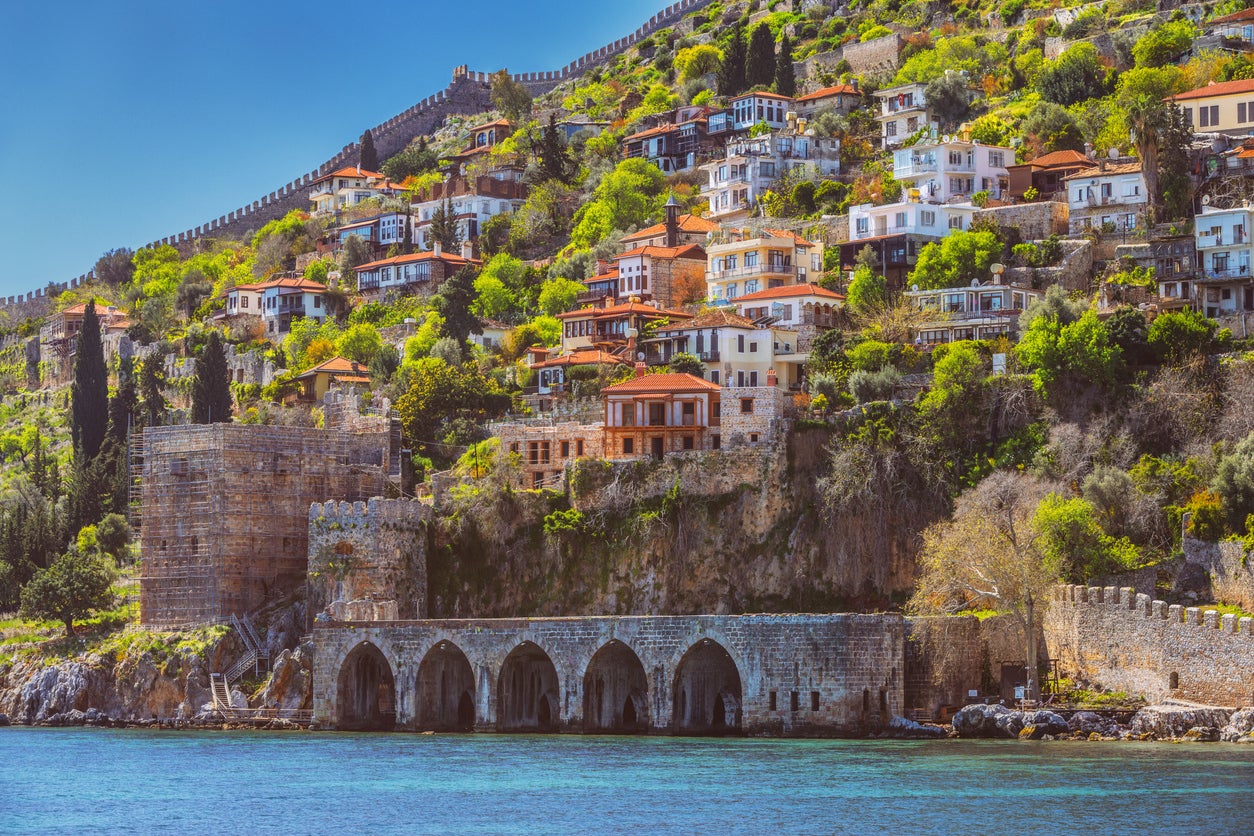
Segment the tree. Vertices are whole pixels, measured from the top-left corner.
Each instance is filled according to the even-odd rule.
[[[855,313],[865,313],[881,309],[887,302],[887,286],[885,277],[878,274],[865,264],[860,264],[855,269],[846,294],[846,303]]]
[[[1070,47],[1042,71],[1037,81],[1037,89],[1046,101],[1065,106],[1075,104],[1091,98],[1100,98],[1109,92],[1109,71],[1101,63],[1096,49],[1091,43],[1081,42]]]
[[[1193,39],[1199,34],[1197,28],[1189,19],[1183,19],[1166,21],[1154,29],[1138,38],[1132,49],[1132,54],[1138,67],[1148,67],[1155,68],[1174,63],[1192,48]]]
[[[927,244],[919,253],[915,269],[910,276],[910,281],[923,289],[935,289],[968,285],[973,280],[985,281],[991,276],[990,267],[1002,254],[1002,243],[996,234],[986,229],[978,230],[959,230],[947,236],[940,241]]]
[[[700,378],[705,378],[706,372],[704,364],[696,355],[686,352],[679,352],[672,356],[668,365],[668,370],[672,373],[688,374]]]
[[[1062,150],[1084,151],[1084,136],[1074,118],[1065,108],[1051,102],[1041,102],[1028,114],[1023,123],[1023,131],[1034,139],[1039,152],[1045,153]]]
[[[644,225],[660,212],[667,183],[665,176],[657,166],[642,158],[636,157],[623,160],[613,170],[602,177],[593,193],[592,200],[584,204],[575,216],[576,225],[571,235],[571,243],[578,249],[588,249],[614,232]]]
[[[770,85],[774,79],[775,61],[775,40],[768,25],[764,22],[759,24],[751,31],[745,66],[745,84],[749,89],[761,85]]]
[[[1161,196],[1159,181],[1159,164],[1162,135],[1170,128],[1172,104],[1166,98],[1180,91],[1183,76],[1179,68],[1173,66],[1161,69],[1135,68],[1120,75],[1116,92],[1116,103],[1124,114],[1125,124],[1131,135],[1136,152],[1142,164],[1142,175],[1145,180],[1150,219],[1153,223]]]
[[[443,434],[441,429],[444,424],[459,418],[478,420],[503,412],[509,406],[509,398],[498,390],[473,364],[451,365],[439,358],[429,357],[415,361],[408,368],[409,388],[395,401],[395,409],[410,445],[429,454],[440,450],[433,448]]]
[[[157,426],[168,405],[163,395],[164,375],[159,358],[155,352],[144,358],[141,365],[139,384],[139,393],[142,400],[144,413],[147,426]]]
[[[368,171],[374,172],[378,171],[379,162],[373,139],[372,131],[368,129],[362,134],[359,144],[359,164],[361,169]]]
[[[420,136],[417,140],[382,163],[382,173],[395,182],[400,183],[408,178],[436,169],[439,162],[438,154],[428,147],[427,136]]]
[[[747,56],[743,30],[737,23],[731,30],[718,71],[717,84],[718,93],[723,96],[736,96],[746,88],[746,64]]]
[[[577,167],[563,136],[556,124],[556,114],[551,112],[547,126],[543,131],[538,151],[538,162],[542,180],[556,180],[567,185],[573,180]]]
[[[1233,532],[1242,533],[1246,532],[1249,515],[1254,514],[1254,432],[1237,443],[1230,451],[1220,459],[1211,487],[1223,500],[1230,528]]]
[[[513,307],[514,298],[501,279],[485,271],[474,280],[475,300],[472,307],[475,314],[480,317],[488,319],[499,319]]]
[[[119,562],[127,556],[131,530],[125,516],[119,513],[111,513],[104,516],[96,526],[96,536],[99,549]]]
[[[127,248],[119,248],[108,251],[99,258],[93,268],[96,279],[112,286],[121,286],[129,284],[135,272],[135,266],[133,262],[134,251]]]
[[[785,34],[781,40],[776,62],[774,77],[774,83],[775,93],[793,98],[796,92],[796,85],[795,72],[793,64],[793,50],[790,38]]]
[[[491,85],[490,97],[493,107],[502,113],[504,117],[512,123],[517,124],[524,122],[531,116],[532,97],[525,85],[512,79],[507,70],[501,70],[490,75]]]
[[[587,290],[584,284],[566,278],[558,277],[545,282],[541,287],[538,302],[540,308],[545,314],[554,315],[573,309],[579,294]]]
[[[1216,327],[1214,322],[1195,310],[1184,309],[1178,312],[1169,312],[1161,314],[1150,324],[1147,337],[1148,346],[1162,362],[1174,365],[1186,363],[1200,356],[1204,356],[1212,346]]]
[[[355,281],[356,267],[369,262],[370,258],[369,250],[360,236],[350,235],[344,241],[341,254],[340,265],[343,276],[346,281]]]
[[[450,198],[446,198],[433,212],[428,232],[428,237],[430,241],[439,243],[445,251],[450,252],[456,249],[461,239],[460,230],[453,205]]]
[[[106,433],[108,417],[108,378],[98,317],[96,313],[94,299],[87,303],[78,338],[71,397],[72,401],[72,444],[88,460],[94,459],[98,453]]]
[[[226,423],[231,421],[232,400],[225,354],[219,333],[211,330],[208,339],[196,364],[192,390],[191,421],[198,424]]]
[[[700,44],[680,49],[675,56],[673,65],[681,81],[688,82],[702,77],[720,69],[722,54],[718,48],[711,44]]]
[[[1130,365],[1143,365],[1151,361],[1152,357],[1148,341],[1148,324],[1144,313],[1128,304],[1116,310],[1106,323],[1111,342],[1119,347],[1126,363]]]
[[[961,123],[967,120],[971,112],[971,96],[966,79],[961,73],[948,72],[928,82],[924,94],[929,110],[935,117],[941,131],[952,131]]]
[[[1139,556],[1135,547],[1125,538],[1113,538],[1102,529],[1096,508],[1087,500],[1080,498],[1067,499],[1051,492],[1040,502],[1034,516],[1034,524],[1040,535],[1040,546],[1049,559],[1059,566],[1065,579],[1078,584],[1094,578],[1135,568]]]
[[[378,330],[374,326],[367,323],[357,323],[349,327],[340,337],[335,347],[341,357],[368,365],[382,348],[382,340]]]
[[[1028,368],[1033,369],[1039,381],[1047,386],[1065,380],[1086,381],[1103,386],[1113,385],[1123,371],[1122,354],[1118,346],[1113,343],[1105,326],[1094,311],[1088,310],[1075,322],[1064,324],[1058,316],[1037,316],[1032,322],[1015,350],[1019,358]]]
[[[1041,548],[1033,517],[1040,489],[1029,477],[998,470],[958,500],[952,520],[933,525],[924,532],[916,588],[907,609],[917,616],[943,616],[970,610],[990,608],[1010,611],[1024,632],[1027,676],[1026,698],[1039,699],[1037,638],[1052,587],[1062,578],[1059,560]],[[943,630],[924,632],[926,642],[944,641]]]
[[[91,611],[111,607],[115,598],[110,588],[114,578],[113,569],[101,558],[90,555],[81,555],[72,550],[59,557],[49,568],[37,573],[21,592],[21,611],[27,618],[58,619],[65,625],[67,637],[74,637],[73,620],[86,616]]]
[[[457,341],[459,345],[464,345],[471,333],[482,334],[482,322],[473,314],[472,307],[475,297],[474,289],[475,271],[471,266],[464,266],[442,284],[439,290],[432,298],[432,307],[443,319],[442,335],[451,337]]]
[[[390,344],[384,344],[369,363],[369,372],[373,380],[380,384],[387,384],[400,366],[400,357],[396,348]]]
[[[1194,135],[1191,122],[1180,106],[1169,105],[1159,137],[1159,158],[1160,162],[1159,185],[1163,219],[1185,218],[1191,216],[1192,187],[1189,172],[1190,148]]]

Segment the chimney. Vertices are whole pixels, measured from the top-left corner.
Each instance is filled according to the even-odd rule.
[[[672,248],[679,246],[679,233],[677,217],[680,206],[672,191],[669,198],[665,205],[666,217],[665,223],[666,231],[666,235],[665,246]]]
[[[473,256],[473,244],[468,241],[461,243],[461,256],[463,259],[470,260]]]
[[[442,245],[440,241],[436,240],[437,241],[433,241],[433,247],[432,251],[435,257],[439,259],[442,255]]]
[[[606,274],[609,270],[607,261],[603,259],[598,259],[596,263],[596,275],[599,276]]]
[[[642,362],[636,362],[634,367],[635,369],[635,377],[639,378],[645,376],[646,372],[646,364]]]

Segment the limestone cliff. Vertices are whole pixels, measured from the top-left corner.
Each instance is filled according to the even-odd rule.
[[[572,473],[570,497],[500,490],[462,491],[435,517],[428,546],[429,614],[433,617],[606,614],[776,612],[874,609],[911,589],[914,553],[920,522],[831,518],[823,509],[817,490],[818,475],[827,464],[828,432],[815,429],[791,433],[786,443],[748,450],[627,463],[585,462]]]

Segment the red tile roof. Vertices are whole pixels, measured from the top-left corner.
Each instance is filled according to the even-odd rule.
[[[653,136],[668,133],[678,129],[676,125],[670,123],[666,123],[652,128],[646,129],[626,137],[621,141],[626,142],[643,139]]]
[[[357,271],[372,269],[384,266],[397,265],[430,260],[439,260],[453,265],[482,264],[481,260],[472,258],[468,260],[457,254],[443,252],[438,256],[432,251],[423,251],[370,262],[356,267]]]
[[[598,349],[580,349],[569,354],[547,359],[531,365],[530,368],[546,368],[579,365],[626,365],[626,361],[614,355]]]
[[[703,234],[718,230],[720,228],[718,223],[690,214],[684,214],[677,217],[677,225],[680,233],[697,234]],[[666,226],[664,222],[646,228],[621,239],[624,244],[664,235],[666,231]]]
[[[1108,164],[1102,170],[1088,169],[1063,177],[1063,181],[1084,178],[1090,178],[1133,173],[1140,173],[1142,169],[1140,161],[1136,162]]]
[[[1092,160],[1081,153],[1073,150],[1061,150],[1048,153],[1027,161],[1023,165],[1046,168],[1066,166],[1080,164],[1097,165],[1096,161]]]
[[[775,299],[792,298],[803,296],[814,296],[839,300],[844,300],[845,296],[836,292],[812,283],[808,283],[767,289],[737,297],[731,301],[737,304],[747,302],[766,301]]]
[[[601,274],[582,280],[582,282],[586,284],[601,281],[605,281],[619,278],[620,272],[616,267]]]
[[[337,380],[352,382],[369,382],[370,378],[367,367],[360,363],[337,356],[326,361],[298,375],[296,379],[303,379],[315,376],[319,374],[330,374]]]
[[[603,388],[601,394],[665,394],[715,392],[722,391],[720,386],[692,375],[683,373],[662,373],[658,374],[647,374],[632,378],[626,381]]]
[[[272,288],[292,290],[298,290],[304,292],[325,292],[328,288],[320,283],[302,278],[278,278],[255,285],[254,290],[266,290]]]
[[[806,102],[839,95],[844,95],[861,96],[860,92],[848,84],[841,84],[820,89],[808,94],[796,98],[796,102]]]
[[[360,177],[378,179],[385,177],[382,173],[360,168],[360,166],[350,166],[335,170],[312,181],[310,185],[330,179],[338,177]]]
[[[794,241],[796,246],[805,247],[814,247],[815,244],[805,239],[790,231],[771,229],[764,229],[764,233],[773,237],[791,239]]]
[[[1249,20],[1254,21],[1254,8],[1246,9],[1215,18],[1203,24],[1208,27],[1220,24],[1234,23]]]
[[[628,302],[613,305],[609,307],[588,307],[558,314],[557,318],[566,318],[586,316],[590,315],[594,318],[609,318],[636,314],[649,315],[659,318],[665,317],[690,319],[693,315],[683,312],[663,309],[637,302]]]
[[[670,329],[679,330],[718,327],[732,327],[754,329],[753,320],[724,310],[716,310],[698,315],[690,321],[673,326]]]
[[[617,260],[629,257],[642,255],[654,258],[667,259],[684,259],[706,261],[706,254],[703,248],[695,244],[689,244],[677,247],[643,246],[625,252],[613,257]]]
[[[770,92],[763,91],[747,93],[732,97],[730,101],[736,101],[754,97],[775,99],[787,101],[793,101],[792,97]]]
[[[1233,94],[1245,93],[1254,91],[1254,79],[1242,79],[1228,82],[1211,83],[1206,86],[1178,94],[1170,98],[1175,101],[1186,100]]]

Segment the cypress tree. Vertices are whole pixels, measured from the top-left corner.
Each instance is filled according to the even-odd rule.
[[[367,129],[363,134],[359,142],[359,161],[360,167],[364,170],[373,171],[377,171],[379,163],[375,147],[371,130]]]
[[[442,284],[439,290],[432,299],[432,304],[435,309],[444,319],[443,334],[457,341],[459,348],[463,348],[466,341],[471,333],[482,334],[482,323],[474,314],[471,307],[476,298],[474,287],[475,271],[471,266],[461,268]]]
[[[141,367],[139,387],[143,406],[143,412],[148,426],[156,426],[165,412],[167,406],[162,389],[164,382],[164,378],[159,359],[156,354],[150,354],[144,360]]]
[[[752,30],[745,65],[745,83],[747,88],[763,85],[771,85],[775,76],[775,43],[768,24],[760,23]]]
[[[446,199],[433,211],[428,233],[431,242],[439,242],[445,251],[451,254],[460,242],[460,232],[451,199]]]
[[[774,81],[775,92],[781,95],[791,97],[795,96],[796,90],[795,72],[793,65],[793,53],[791,41],[788,36],[784,35],[781,41],[776,61]]]
[[[72,441],[75,449],[88,459],[94,458],[98,453],[106,432],[108,420],[108,382],[99,322],[93,301],[88,301],[78,338],[72,391]]]
[[[224,350],[218,332],[212,331],[198,361],[192,389],[192,423],[204,424],[231,422],[232,399]]]
[[[738,24],[731,31],[717,75],[718,94],[725,96],[736,96],[745,89],[745,75],[746,49],[742,29]]]
[[[572,165],[568,149],[556,125],[556,113],[550,113],[548,126],[543,130],[539,150],[539,159],[541,175],[544,180],[557,180],[565,184],[570,183]]]

